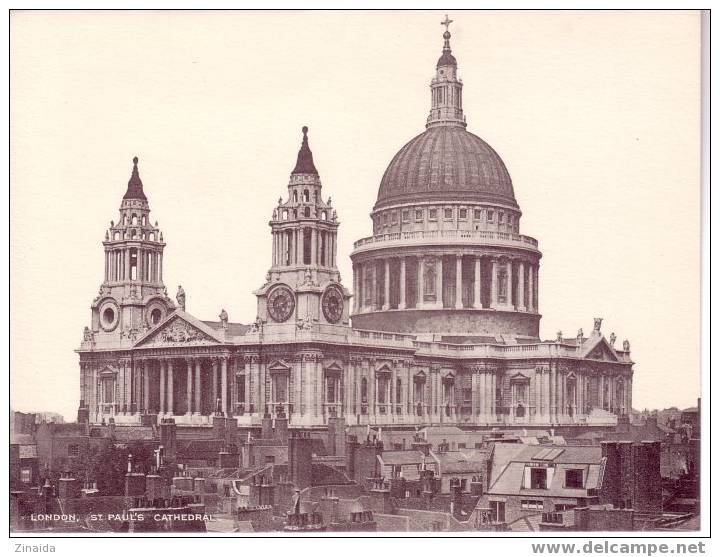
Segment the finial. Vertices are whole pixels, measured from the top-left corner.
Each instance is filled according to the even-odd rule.
[[[306,138],[307,140],[307,134],[309,130],[307,126],[303,126],[302,128],[302,132],[305,140]]]
[[[136,155],[133,159],[133,162],[136,167],[139,161],[138,157]]]
[[[441,25],[444,25],[446,28],[446,33],[449,32],[449,25],[454,22],[448,18],[448,14],[445,14],[445,20],[441,21]]]

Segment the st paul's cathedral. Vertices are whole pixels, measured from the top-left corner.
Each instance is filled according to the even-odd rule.
[[[323,428],[331,418],[342,418],[346,424],[412,429],[440,424],[477,429],[609,425],[631,410],[633,373],[628,340],[617,346],[614,333],[604,337],[601,318],[595,318],[589,333],[541,340],[538,283],[541,255],[536,238],[521,234],[521,214],[509,172],[499,155],[482,139],[466,130],[462,91],[446,25],[443,49],[430,85],[431,103],[424,131],[405,144],[392,159],[380,183],[372,214],[372,235],[356,241],[352,253],[353,285],[341,282],[336,260],[339,215],[324,191],[310,148],[307,127],[285,194],[274,208],[269,208],[273,262],[257,291],[257,319],[251,324],[232,323],[223,309],[217,321],[203,320],[186,312],[183,287],[172,300],[163,281],[164,234],[151,221],[148,197],[140,177],[137,157],[116,219],[104,235],[105,274],[80,346],[80,422],[152,425],[170,417],[182,427],[208,427],[214,414],[236,418],[239,428],[256,426],[264,416],[285,416],[294,428]]]

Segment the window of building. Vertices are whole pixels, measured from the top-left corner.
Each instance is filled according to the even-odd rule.
[[[473,211],[475,221],[476,220],[481,220],[482,216],[482,209],[474,209],[474,213]]]
[[[418,221],[422,221],[423,219],[423,210],[421,209],[416,209],[415,212],[415,220]]]
[[[503,212],[499,212],[498,217],[499,224],[504,224],[505,219],[504,218],[504,214]]]
[[[496,523],[501,523],[505,522],[505,501],[490,501],[490,506],[491,520]]]
[[[311,264],[312,244],[312,233],[310,229],[304,229],[303,236],[303,264],[307,265]]]
[[[361,403],[366,404],[368,400],[368,388],[367,379],[363,377],[361,381]]]
[[[31,469],[26,468],[22,468],[24,469],[21,469],[21,482],[25,484],[30,484],[32,480],[32,478]]]
[[[526,509],[543,510],[543,500],[521,500],[521,508]]]
[[[557,512],[569,510],[576,508],[576,505],[572,504],[555,504],[553,509]]]
[[[298,201],[298,194],[296,190],[294,191],[293,192],[293,201],[296,202]]]
[[[444,211],[444,217],[446,220],[454,218],[453,217],[453,210],[450,208],[445,208]]]
[[[583,489],[583,469],[568,469],[565,473],[565,487],[573,489]]]
[[[460,209],[459,210],[459,218],[462,219],[467,219],[467,209],[463,208],[462,208]]]
[[[459,451],[461,449],[466,449],[466,443],[458,443],[457,447]],[[463,481],[465,481],[464,479]]]
[[[492,210],[488,210],[487,213],[487,221],[491,223],[494,222],[494,211]]]
[[[463,388],[462,391],[463,402],[467,403],[471,403],[472,401],[472,389],[470,388]]]
[[[265,464],[271,464],[275,463],[275,456],[273,455],[265,455]]]
[[[303,193],[303,199],[306,203],[310,202],[310,199],[309,190],[305,189]]]
[[[244,402],[246,397],[245,392],[245,374],[236,376],[238,399],[239,402]]]
[[[409,222],[409,210],[402,210],[402,222],[405,223]]]
[[[394,224],[392,225],[397,224],[397,213],[396,211],[392,211],[391,216],[391,223]]]
[[[67,447],[67,451],[68,457],[78,457],[80,453],[80,450],[79,445],[75,444],[69,444]]]
[[[436,220],[437,218],[437,210],[436,208],[433,208],[429,209],[429,219],[432,220]]]
[[[396,404],[401,404],[402,400],[402,382],[401,378],[397,378],[396,382],[395,399]]]
[[[304,217],[306,218],[310,218],[310,207],[308,206],[307,205],[304,209]]]
[[[547,469],[543,468],[531,468],[530,477],[530,489],[547,489]]]

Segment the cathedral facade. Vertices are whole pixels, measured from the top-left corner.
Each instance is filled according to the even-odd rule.
[[[396,428],[441,424],[483,428],[500,427],[612,425],[632,408],[632,364],[629,341],[616,347],[614,334],[604,337],[601,318],[595,318],[591,333],[541,341],[538,281],[541,256],[536,239],[520,233],[521,216],[510,175],[498,154],[483,140],[467,131],[462,100],[462,88],[446,27],[443,50],[431,83],[431,107],[424,132],[409,141],[393,158],[382,179],[372,214],[372,236],[356,241],[352,252],[353,276],[352,289],[342,282],[337,266],[338,214],[323,190],[304,127],[301,147],[284,196],[271,212],[272,264],[257,295],[257,319],[251,324],[232,323],[223,309],[216,321],[204,321],[186,312],[184,291],[179,286],[175,301],[169,297],[163,279],[163,233],[152,223],[136,157],[118,218],[106,231],[104,280],[91,306],[91,320],[80,348],[80,422],[150,425],[168,417],[185,426],[209,426],[215,413],[235,417],[240,426],[255,427],[265,415],[287,415],[291,427],[324,427],[332,417],[344,417],[345,423]]]

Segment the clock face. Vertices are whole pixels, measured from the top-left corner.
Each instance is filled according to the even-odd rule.
[[[277,322],[285,322],[292,314],[295,307],[295,302],[294,297],[290,289],[285,286],[277,286],[269,292],[267,304],[269,313],[272,319]]]
[[[330,286],[325,291],[322,298],[322,307],[324,315],[328,322],[333,323],[337,323],[342,317],[344,304],[342,292],[336,286]]]

